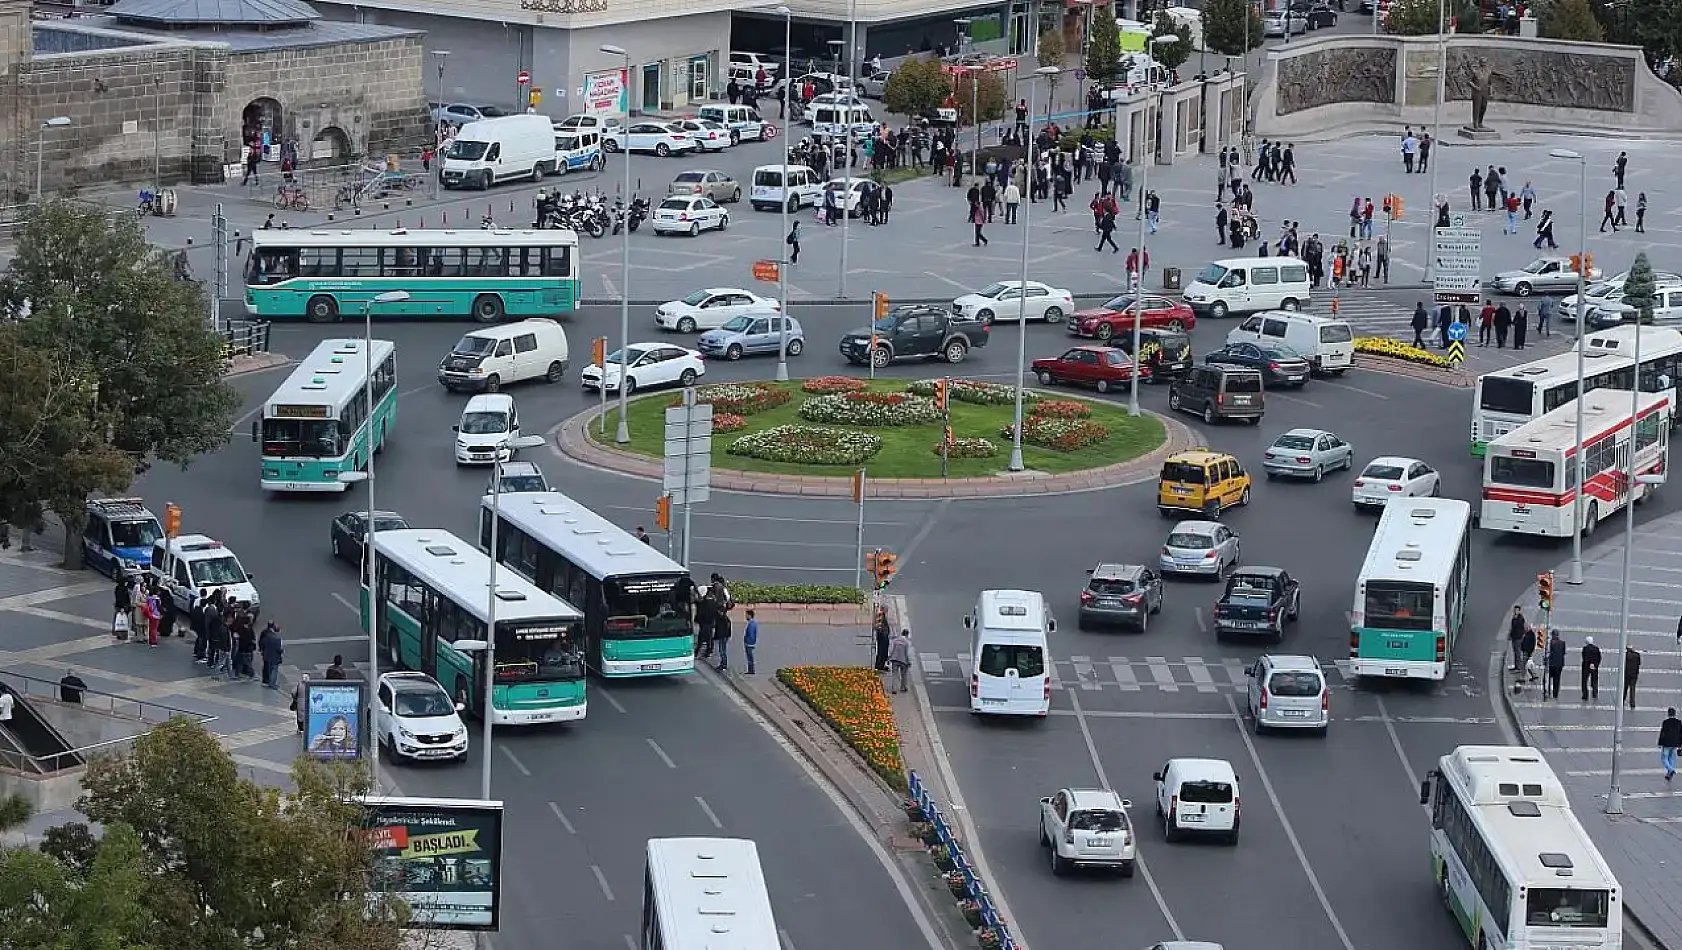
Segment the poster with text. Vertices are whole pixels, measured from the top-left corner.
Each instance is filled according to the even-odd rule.
[[[591,114],[628,114],[628,69],[619,69],[606,72],[585,74],[581,95],[583,112]]]
[[[446,930],[497,930],[499,919],[503,807],[500,802],[405,798],[366,798],[367,828],[374,854],[373,885],[407,903],[413,916],[410,926]],[[370,895],[371,907],[377,895]]]
[[[336,682],[310,682],[306,686],[305,747],[306,754],[320,759],[357,760],[361,755],[360,741],[364,711],[364,683],[340,681]]]

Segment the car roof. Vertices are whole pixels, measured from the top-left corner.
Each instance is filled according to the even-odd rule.
[[[377,510],[373,513],[376,518],[393,518],[402,520],[402,516],[398,513],[394,511],[384,510]],[[352,516],[360,518],[366,518],[369,513],[365,510],[355,510],[343,512],[341,516]]]
[[[1215,529],[1222,526],[1219,522],[1203,520],[1185,520],[1177,523],[1171,530],[1170,534],[1179,533],[1212,534]]]
[[[1124,810],[1122,797],[1111,789],[1076,789],[1072,788],[1065,790],[1070,794],[1072,808],[1076,810],[1111,810],[1120,811]]]
[[[409,671],[395,671],[385,673],[380,676],[380,682],[385,683],[395,690],[428,688],[442,690],[442,686],[432,677],[424,673]]]
[[[505,393],[484,393],[472,396],[464,408],[463,412],[478,411],[511,411],[514,405],[514,400],[512,396]]]
[[[1259,370],[1248,367],[1217,363],[1205,364],[1203,368],[1222,374],[1243,375],[1261,376]],[[1269,344],[1253,344],[1266,349]],[[1246,341],[1238,341],[1242,343]]]
[[[1077,350],[1101,353],[1105,354],[1110,353],[1118,353],[1123,356],[1128,356],[1125,352],[1120,351],[1118,348],[1110,347],[1098,344],[1079,344],[1070,348],[1073,350]]]
[[[1373,459],[1367,463],[1369,467],[1373,465],[1384,464],[1405,468],[1414,464],[1425,464],[1420,460],[1408,457],[1394,456],[1381,456]]]
[[[542,472],[535,462],[519,460],[501,462],[498,466],[504,475],[512,473],[524,474],[528,473],[537,474]]]
[[[1313,428],[1297,427],[1280,434],[1276,439],[1287,436],[1318,437],[1322,435],[1329,434],[1328,430],[1317,429]]]
[[[1263,657],[1274,670],[1299,671],[1321,671],[1321,666],[1316,658],[1304,655],[1266,654]]]
[[[1166,458],[1164,462],[1175,462],[1198,465],[1206,465],[1213,462],[1231,459],[1236,461],[1236,457],[1228,453],[1205,449],[1193,449],[1172,454]]]
[[[1132,579],[1140,574],[1146,569],[1143,565],[1116,563],[1100,563],[1091,570],[1091,577],[1095,579],[1112,580]]]
[[[1168,763],[1182,773],[1181,777],[1187,780],[1210,779],[1231,781],[1237,779],[1234,770],[1229,762],[1223,759],[1201,758],[1174,758]]]

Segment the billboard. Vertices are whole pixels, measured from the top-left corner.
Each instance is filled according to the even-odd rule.
[[[623,68],[609,71],[585,74],[583,87],[579,90],[581,102],[580,111],[589,114],[628,114],[629,104],[628,70]]]
[[[369,906],[376,906],[378,896],[393,896],[404,901],[412,911],[411,927],[450,930],[496,930],[499,923],[503,803],[471,800],[371,797],[361,800],[366,809],[366,826],[375,858],[371,879],[381,893],[369,895]]]
[[[304,724],[305,754],[321,759],[354,760],[361,758],[360,741],[363,727],[365,684],[359,681],[325,681],[306,683]]]

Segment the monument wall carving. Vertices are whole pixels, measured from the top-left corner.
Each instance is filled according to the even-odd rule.
[[[1390,105],[1397,101],[1397,49],[1364,47],[1356,49],[1323,49],[1278,61],[1278,93],[1276,114],[1283,116],[1323,106],[1358,102]]]
[[[1476,101],[1482,84],[1490,102],[1623,113],[1636,112],[1637,59],[1534,48],[1517,49],[1467,44],[1451,46],[1448,51],[1447,100]]]

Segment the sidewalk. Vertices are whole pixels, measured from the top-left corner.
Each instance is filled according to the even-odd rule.
[[[1540,684],[1526,684],[1515,696],[1511,672],[1503,672],[1503,696],[1527,744],[1543,751],[1567,790],[1576,814],[1619,879],[1625,893],[1626,910],[1661,948],[1682,948],[1682,908],[1674,898],[1682,883],[1682,861],[1678,852],[1678,829],[1682,827],[1682,784],[1666,782],[1657,761],[1656,736],[1667,706],[1682,704],[1682,645],[1676,638],[1678,612],[1682,604],[1674,592],[1682,566],[1682,515],[1671,515],[1638,529],[1633,549],[1629,644],[1643,656],[1633,710],[1625,706],[1620,761],[1623,816],[1604,814],[1611,777],[1612,733],[1622,674],[1619,635],[1624,539],[1618,525],[1606,525],[1616,535],[1584,552],[1583,585],[1567,585],[1568,562],[1555,569],[1555,602],[1549,625],[1563,633],[1569,652],[1559,700],[1543,700]],[[1599,702],[1581,700],[1581,650],[1587,636],[1602,650]],[[1533,587],[1520,603],[1534,621],[1537,603]]]

